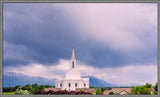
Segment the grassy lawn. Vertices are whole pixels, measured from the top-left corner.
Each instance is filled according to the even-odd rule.
[[[3,92],[3,95],[13,95],[15,93],[13,92]]]

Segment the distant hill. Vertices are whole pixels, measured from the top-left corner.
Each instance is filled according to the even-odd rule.
[[[8,86],[13,87],[17,85],[23,86],[27,84],[32,84],[36,83],[40,85],[42,84],[43,85],[54,85],[55,83],[55,79],[48,79],[40,77],[32,77],[25,75],[15,73],[11,72],[8,72],[4,74],[3,77],[3,87],[10,87]]]
[[[41,77],[31,77],[26,75],[14,73],[12,72],[6,72],[8,73],[4,73],[3,78],[3,87],[13,87],[17,85],[23,86],[27,84],[32,84],[36,83],[40,85],[42,84],[43,85],[55,85],[55,79],[48,79]],[[111,84],[105,81],[92,76],[83,76],[83,78],[89,77],[89,80],[90,86],[101,87],[116,87],[116,85]]]
[[[83,78],[85,78],[89,77],[89,82],[90,86],[101,87],[115,87],[116,85],[111,84],[105,81],[92,76],[83,76]]]

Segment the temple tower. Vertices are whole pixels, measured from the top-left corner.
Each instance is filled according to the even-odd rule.
[[[66,74],[66,79],[80,79],[81,77],[81,75],[79,71],[77,70],[76,65],[76,60],[74,51],[74,47],[72,50],[71,64],[71,67],[67,73]]]

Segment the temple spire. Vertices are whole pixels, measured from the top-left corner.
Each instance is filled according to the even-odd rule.
[[[72,48],[72,59],[75,59],[74,48]]]
[[[71,64],[71,68],[75,68],[76,66],[76,61],[74,52],[74,48],[72,48],[72,53]]]

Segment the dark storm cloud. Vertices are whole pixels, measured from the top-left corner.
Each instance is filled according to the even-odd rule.
[[[77,33],[81,33],[82,30],[78,27],[70,15],[70,14],[55,6],[51,6],[51,4],[23,4],[19,3],[15,4],[4,4],[4,11],[3,15],[4,23],[3,41],[4,47],[3,52],[4,50],[3,56],[5,56],[3,62],[4,66],[13,65],[20,65],[18,64],[25,65],[34,62],[43,64],[48,65],[58,62],[60,58],[65,59],[71,59],[71,50],[74,45],[76,57],[78,61],[81,61],[89,65],[100,67],[116,67],[123,66],[129,64],[154,63],[158,62],[154,59],[158,56],[154,56],[157,54],[156,48],[151,49],[143,51],[137,53],[133,52],[125,53],[119,52],[115,50],[108,47],[105,48],[101,45],[94,41],[90,40],[86,40],[80,37]],[[8,51],[15,52],[12,54],[8,53]],[[12,44],[8,47],[4,44]]]
[[[8,19],[7,17],[4,17],[4,41],[11,43],[14,45],[23,45],[27,48],[28,48],[26,52],[25,52],[21,52],[22,54],[24,53],[24,57],[27,54],[33,60],[35,60],[41,63],[48,63],[58,61],[59,58],[67,58],[66,54],[68,57],[69,53],[67,55],[66,48],[67,48],[71,49],[71,45],[73,45],[75,40],[74,33],[74,29],[73,24],[71,27],[71,21],[67,18],[65,14],[59,10],[57,12],[56,8],[51,10],[49,8],[45,8],[44,7],[45,11],[42,15],[42,13],[39,14],[40,11],[38,7],[29,8],[27,11],[21,9],[28,7],[28,5],[23,5],[25,6],[13,6],[14,10],[7,8],[4,12],[4,16],[7,15],[7,12],[13,15],[12,19]],[[39,18],[39,21],[37,21],[37,18]],[[8,7],[7,5],[4,7]],[[72,37],[69,36],[73,35],[72,36]],[[19,50],[16,51],[19,52]],[[18,5],[20,4],[15,4]]]

